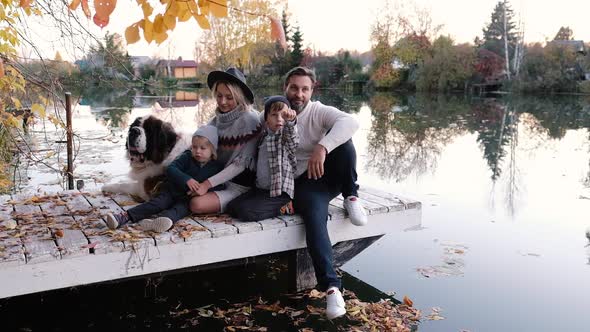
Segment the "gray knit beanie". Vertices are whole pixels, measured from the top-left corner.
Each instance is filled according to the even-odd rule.
[[[193,137],[198,136],[206,137],[213,146],[215,150],[217,150],[218,144],[218,132],[216,127],[211,125],[204,125],[197,129],[193,135]]]

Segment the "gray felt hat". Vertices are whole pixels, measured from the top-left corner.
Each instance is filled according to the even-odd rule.
[[[248,86],[246,82],[246,78],[242,72],[236,68],[231,67],[224,71],[213,71],[208,74],[207,81],[208,86],[211,90],[214,84],[219,81],[225,81],[230,82],[236,84],[240,87],[243,92],[245,97],[250,103],[254,103],[254,96],[252,90]]]
[[[197,129],[193,135],[193,137],[198,136],[206,137],[213,146],[215,150],[217,150],[218,144],[218,132],[216,127],[211,125],[204,125]]]

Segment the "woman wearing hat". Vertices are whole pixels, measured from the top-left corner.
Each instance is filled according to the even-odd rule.
[[[200,183],[196,196],[191,199],[190,206],[192,212],[200,214],[224,212],[228,203],[236,197],[249,190],[253,183],[253,171],[255,171],[257,143],[262,128],[259,113],[252,108],[254,97],[251,89],[247,86],[245,78],[242,72],[235,68],[230,68],[225,71],[213,71],[208,75],[207,82],[217,104],[215,117],[208,123],[218,128],[218,138],[217,159],[226,166],[221,172]],[[208,189],[226,183],[225,189],[208,193]]]

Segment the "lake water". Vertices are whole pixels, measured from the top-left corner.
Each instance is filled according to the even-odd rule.
[[[421,320],[418,331],[590,331],[590,251],[584,232],[590,221],[590,97],[522,97],[472,98],[464,96],[441,96],[376,94],[369,97],[322,91],[315,98],[353,114],[362,125],[353,138],[359,157],[358,169],[360,185],[371,186],[422,201],[423,207],[422,227],[418,230],[387,235],[342,267],[345,271],[384,292],[393,293],[398,300],[408,296],[426,317],[435,307],[444,320]],[[84,180],[86,188],[98,188],[106,182],[125,178],[124,139],[128,125],[138,116],[153,114],[191,132],[211,116],[213,104],[207,91],[173,93],[168,97],[145,96],[138,92],[128,91],[81,98],[74,112],[74,130],[78,134],[75,177]],[[65,146],[53,143],[64,134],[48,123],[36,123],[27,140],[40,157],[47,157],[45,166],[23,161],[17,184],[21,192],[63,190],[63,178],[54,172],[65,165]]]

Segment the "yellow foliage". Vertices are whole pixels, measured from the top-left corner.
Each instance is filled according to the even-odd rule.
[[[226,17],[227,17],[228,13],[228,7],[226,6],[221,5],[216,2],[208,1],[209,5],[210,11],[213,15],[214,16],[219,18]]]
[[[210,29],[210,25],[208,19],[203,15],[194,15],[194,17],[197,22],[202,29]]]
[[[138,41],[139,41],[140,37],[139,32],[139,28],[136,23],[126,28],[125,32],[125,36],[127,43],[128,44],[132,44]]]
[[[32,104],[31,109],[32,113],[37,115],[42,118],[45,118],[46,113],[45,108],[45,107],[39,104],[35,103],[36,104]]]

